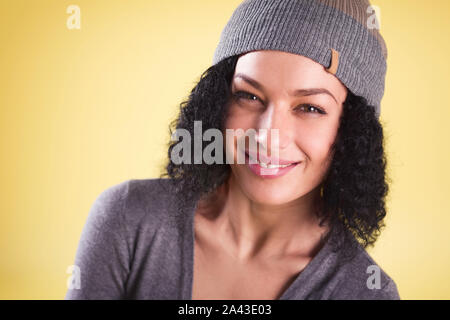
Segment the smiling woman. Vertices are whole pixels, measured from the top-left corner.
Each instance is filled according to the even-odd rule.
[[[270,163],[270,158],[246,148],[246,163],[242,165],[235,159],[231,165],[196,165],[167,163],[167,174],[171,179],[160,179],[166,185],[160,189],[172,195],[177,208],[172,211],[183,213],[194,220],[193,281],[192,299],[201,299],[399,299],[398,292],[392,279],[380,267],[380,285],[378,290],[369,289],[367,282],[370,275],[367,271],[370,266],[379,267],[363,248],[374,244],[381,228],[386,213],[384,199],[389,187],[385,181],[385,160],[383,148],[383,131],[372,106],[368,105],[365,98],[355,95],[313,60],[302,56],[279,51],[265,50],[230,57],[209,69],[203,76],[182,108],[174,128],[192,130],[192,120],[201,120],[206,128],[237,129],[279,129],[279,163],[292,163],[289,169],[277,169],[277,173],[272,175],[259,174],[264,163]],[[336,97],[338,104],[329,94],[319,93],[304,95],[291,94],[300,87],[326,90]],[[260,145],[273,145],[264,139],[271,135],[254,136]],[[236,141],[226,144],[232,154],[238,154]],[[251,165],[250,158],[256,159],[259,163]],[[197,208],[192,213],[184,209],[193,207]],[[243,73],[249,81],[236,76]],[[176,146],[174,141],[168,151]]]
[[[223,156],[245,154],[247,162],[195,163],[174,163],[170,157],[179,142],[170,142],[168,150],[169,157],[165,174],[158,179],[130,180],[106,190],[95,202],[83,234],[76,260],[85,276],[81,291],[69,290],[66,298],[200,299],[399,299],[396,284],[364,249],[374,244],[383,226],[386,213],[384,200],[388,190],[385,174],[386,162],[383,147],[383,129],[378,119],[386,69],[384,41],[376,30],[368,30],[364,23],[368,1],[328,1],[322,0],[282,1],[246,0],[236,10],[222,33],[212,66],[206,70],[186,101],[182,103],[179,116],[172,124],[172,129],[186,131],[195,136],[195,121],[201,121],[203,129],[234,130],[255,130],[258,134],[248,137],[248,145],[240,149],[238,136],[226,136]],[[198,146],[191,144],[191,157],[204,152],[206,140]],[[277,129],[277,140],[265,133]]]
[[[253,174],[246,166],[232,165],[233,175],[237,177],[244,192],[258,203],[277,204],[290,203],[308,193],[319,185],[328,170],[330,161],[330,148],[336,137],[343,104],[347,95],[347,89],[337,78],[326,72],[321,65],[304,56],[284,52],[267,50],[250,52],[239,57],[235,69],[237,74],[232,81],[232,93],[236,91],[244,91],[259,98],[251,100],[242,98],[232,100],[228,108],[225,129],[278,129],[278,144],[264,140],[270,135],[258,135],[254,138],[263,146],[269,145],[277,150],[281,157],[297,164],[283,177],[269,181]],[[294,208],[292,215],[299,217],[305,214]],[[302,211],[311,212],[310,208],[304,207]],[[245,73],[244,79],[253,79],[249,82],[242,80]]]

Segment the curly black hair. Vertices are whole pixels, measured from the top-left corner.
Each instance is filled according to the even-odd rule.
[[[326,237],[332,237],[333,250],[337,250],[343,246],[344,257],[351,258],[357,246],[357,241],[365,248],[374,244],[384,226],[385,208],[385,200],[388,190],[388,179],[386,173],[386,158],[384,152],[383,128],[375,114],[375,109],[367,103],[365,98],[355,95],[349,90],[344,104],[337,136],[332,146],[333,158],[328,172],[322,184],[322,194],[320,208],[316,214],[324,221],[330,221],[330,231]],[[231,96],[231,83],[237,61],[240,56],[236,55],[223,60],[217,64],[210,67],[203,73],[187,99],[181,103],[179,116],[168,126],[171,135],[178,129],[187,129],[193,137],[194,121],[202,121],[202,131],[212,128],[223,129]],[[201,198],[210,195],[227,180],[231,172],[230,165],[223,160],[222,164],[194,164],[193,158],[190,164],[176,164],[171,161],[171,153],[178,141],[171,141],[168,145],[168,160],[161,178],[171,178],[171,192],[176,193],[178,208],[181,210]],[[202,141],[204,147],[207,142]],[[192,148],[192,158],[194,153]]]

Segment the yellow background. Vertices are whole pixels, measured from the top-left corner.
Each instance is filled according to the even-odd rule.
[[[169,122],[176,116],[179,103],[185,99],[200,75],[209,66],[222,29],[240,0],[119,1],[115,0],[0,0],[0,146],[1,150],[0,181],[0,299],[62,299],[66,293],[67,267],[72,264],[82,228],[94,199],[106,188],[128,179],[158,177],[166,155]],[[381,30],[388,47],[388,67],[381,119],[385,128],[389,173],[392,183],[388,200],[387,226],[375,247],[367,251],[395,281],[402,299],[450,299],[450,171],[449,167],[450,107],[449,85],[450,81],[450,1],[377,0],[371,3],[381,8]],[[72,3],[81,8],[81,30],[68,30],[66,9]]]

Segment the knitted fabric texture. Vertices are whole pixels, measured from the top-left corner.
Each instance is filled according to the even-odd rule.
[[[374,10],[368,0],[245,0],[236,9],[222,31],[218,45],[214,53],[213,61],[214,65],[226,58],[256,50],[277,50],[301,55],[310,58],[323,66],[329,72],[333,74],[352,92],[356,95],[364,97],[375,110],[375,114],[379,119],[380,113],[380,103],[384,93],[386,69],[387,51],[385,42],[379,31],[379,23]]]

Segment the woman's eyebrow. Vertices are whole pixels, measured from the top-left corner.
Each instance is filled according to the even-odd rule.
[[[293,91],[292,94],[294,96],[306,96],[318,94],[327,94],[329,95],[339,104],[337,100],[332,93],[328,90],[324,88],[310,88],[306,89],[298,89]],[[261,91],[264,91],[264,87],[260,83],[246,75],[241,73],[237,73],[234,77],[235,78],[240,78],[242,79],[254,87]]]

